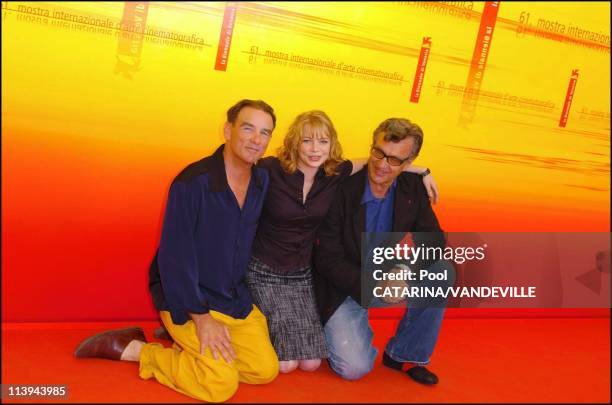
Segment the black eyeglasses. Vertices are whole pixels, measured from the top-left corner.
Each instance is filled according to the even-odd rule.
[[[389,165],[394,166],[399,166],[410,159],[412,157],[410,157],[403,159],[393,156],[389,156],[385,154],[382,150],[376,147],[372,147],[371,150],[371,156],[372,156],[377,159],[381,159],[386,158],[387,161]]]

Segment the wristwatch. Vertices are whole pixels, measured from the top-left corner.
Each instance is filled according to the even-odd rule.
[[[420,174],[420,176],[425,177],[431,173],[430,169],[428,168],[426,168],[426,170]]]

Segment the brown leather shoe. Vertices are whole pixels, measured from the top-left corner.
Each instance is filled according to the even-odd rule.
[[[113,330],[97,334],[83,341],[74,352],[74,356],[78,358],[102,358],[114,360],[120,360],[121,354],[132,340],[138,340],[146,342],[146,338],[142,328],[138,327],[131,327],[123,329]]]

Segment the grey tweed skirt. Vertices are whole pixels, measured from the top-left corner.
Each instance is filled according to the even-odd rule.
[[[256,258],[252,257],[248,267],[246,281],[254,303],[267,318],[270,338],[280,361],[313,359],[324,358],[328,357],[322,325],[316,306],[312,278],[312,270],[310,266],[299,269],[286,276],[276,274],[273,269]]]

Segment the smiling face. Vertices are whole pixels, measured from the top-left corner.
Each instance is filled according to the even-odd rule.
[[[370,183],[382,187],[389,187],[404,169],[411,164],[412,159],[407,160],[398,166],[393,166],[388,163],[387,158],[377,158],[371,154],[368,163],[368,175]],[[395,157],[401,160],[411,157],[414,145],[414,138],[408,137],[397,142],[387,141],[384,140],[384,133],[379,133],[373,147],[384,153],[387,157]]]
[[[323,165],[330,155],[331,143],[329,135],[326,130],[313,131],[309,126],[305,126],[302,135],[298,148],[298,158],[297,167],[301,169],[312,168],[317,169],[322,165]]]
[[[245,163],[250,164],[254,164],[262,157],[265,152],[270,140],[274,126],[272,118],[269,114],[261,110],[250,107],[244,107],[239,112],[234,123],[226,122],[224,129],[224,134],[227,146],[233,155]]]
[[[294,173],[296,169],[300,169],[303,173],[322,168],[327,176],[336,175],[338,166],[343,162],[341,145],[338,141],[337,133],[329,117],[325,112],[318,110],[311,110],[298,115],[289,127],[283,143],[278,152],[278,159],[284,171],[289,174]]]

